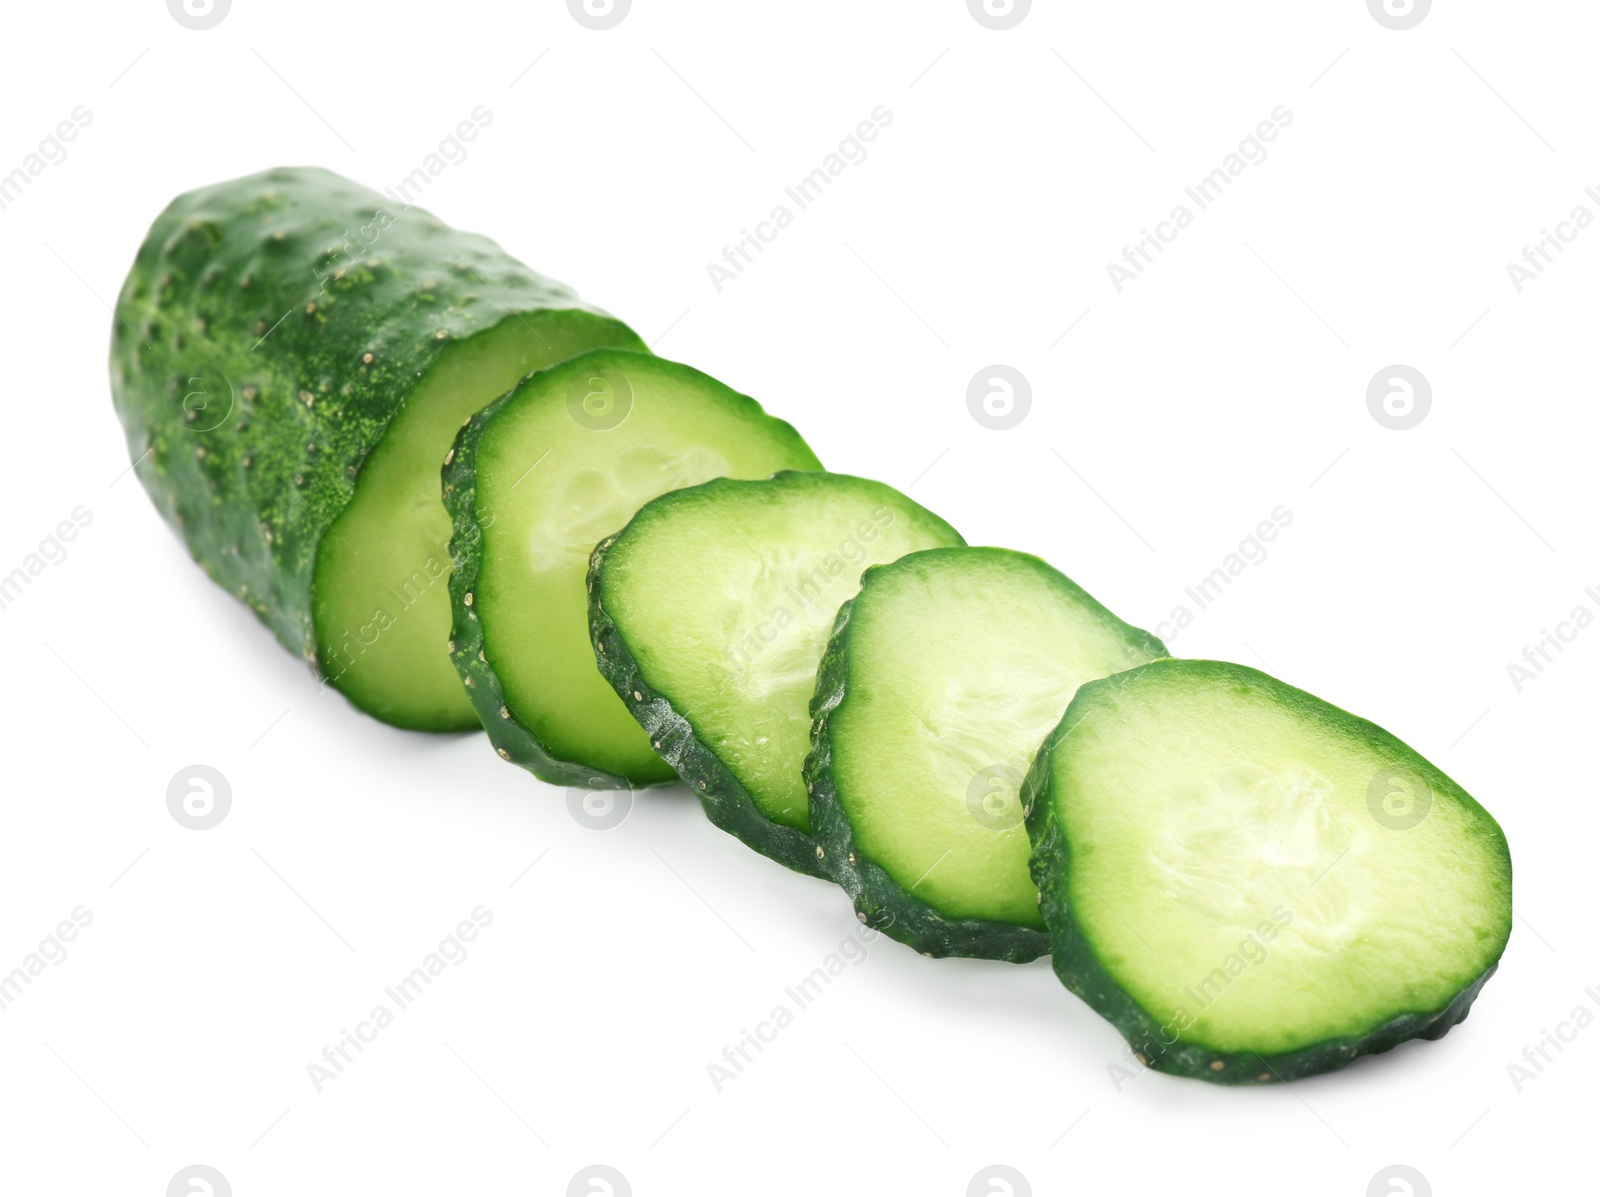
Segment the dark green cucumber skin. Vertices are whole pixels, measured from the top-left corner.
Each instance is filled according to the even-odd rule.
[[[1482,988],[1498,968],[1498,958],[1439,1011],[1405,1013],[1360,1036],[1330,1039],[1286,1054],[1224,1053],[1199,1045],[1165,1041],[1159,1018],[1153,1018],[1126,993],[1096,956],[1064,895],[1072,857],[1051,799],[1052,751],[1095,696],[1096,688],[1119,686],[1132,670],[1081,686],[1056,729],[1047,738],[1025,778],[1022,793],[1026,824],[1033,847],[1029,869],[1040,894],[1040,908],[1050,932],[1053,968],[1063,985],[1116,1027],[1129,1044],[1141,1064],[1169,1074],[1231,1085],[1267,1084],[1290,1081],[1340,1069],[1359,1057],[1383,1053],[1410,1039],[1438,1040],[1464,1019]],[[1342,710],[1344,716],[1393,741],[1392,734]],[[1164,664],[1158,661],[1139,669]]]
[[[581,302],[570,290],[525,268],[487,238],[450,229],[434,217],[319,168],[281,168],[194,191],[176,198],[152,225],[117,300],[110,361],[113,396],[142,485],[208,576],[246,603],[282,644],[327,678],[341,669],[320,659],[313,622],[313,586],[318,550],[326,531],[353,496],[364,462],[445,347],[522,314],[558,308],[606,329],[622,344],[643,344],[624,326]],[[187,404],[184,395],[203,389],[209,398]]]
[[[848,680],[848,652],[853,598],[842,605],[819,669],[817,688],[811,703],[812,747],[804,766],[815,854],[825,876],[839,884],[851,898],[859,921],[930,957],[963,956],[1026,963],[1050,951],[1048,933],[995,920],[951,918],[910,895],[879,866],[864,859],[857,847],[852,828],[839,800],[833,775],[829,717],[844,699]]]

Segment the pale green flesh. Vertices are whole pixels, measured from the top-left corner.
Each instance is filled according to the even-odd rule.
[[[766,818],[808,833],[811,825],[802,768],[810,742],[809,706],[819,665],[838,607],[856,593],[862,570],[916,550],[963,543],[953,528],[889,487],[861,479],[829,474],[789,474],[764,482],[717,484],[665,499],[645,510],[606,556],[604,604],[649,684],[689,721],[697,737],[726,764]]]
[[[583,312],[529,313],[447,349],[410,398],[364,466],[353,499],[335,521],[319,549],[315,591],[316,637],[329,680],[362,708],[399,726],[439,730],[466,730],[480,726],[447,650],[451,621],[448,592],[450,520],[440,500],[440,466],[464,420],[509,389],[524,375],[597,346],[635,343],[620,325]]]
[[[624,527],[642,504],[662,493],[719,477],[760,478],[785,468],[816,469],[820,464],[789,426],[764,415],[756,404],[694,370],[640,355],[627,366],[632,405],[621,425],[605,429],[586,427],[568,409],[568,378],[559,370],[548,384],[497,414],[483,435],[478,449],[476,510],[483,533],[482,563],[472,603],[484,627],[487,658],[499,677],[508,707],[544,742],[551,755],[625,777],[636,785],[667,781],[676,776],[597,669],[588,630],[586,578],[589,555],[600,540]],[[679,578],[682,592],[692,595],[701,580],[691,573]],[[606,355],[613,364],[634,355]]]
[[[1003,550],[965,547],[918,554],[872,575],[852,612],[846,698],[830,717],[835,785],[863,856],[885,870],[902,889],[949,917],[989,919],[1042,929],[1028,863],[1030,848],[1018,792],[1033,757],[1081,684],[1160,656],[1156,642],[1123,624],[1041,560]]]
[[[1096,957],[1122,988],[1171,1036],[1221,1052],[1284,1053],[1331,1040],[1359,1037],[1400,1015],[1439,1011],[1497,960],[1509,929],[1509,861],[1497,826],[1478,806],[1392,737],[1376,739],[1321,715],[1296,699],[1285,703],[1270,689],[1183,677],[1174,670],[1167,680],[1108,684],[1054,751],[1052,794],[1069,847],[1068,901]],[[1404,775],[1379,787],[1393,813],[1422,798],[1427,814],[1416,826],[1388,826],[1373,816],[1368,800],[1374,778],[1398,767]]]

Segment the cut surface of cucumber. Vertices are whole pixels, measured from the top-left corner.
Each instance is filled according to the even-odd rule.
[[[664,495],[643,506],[624,530],[595,548],[589,575],[591,633],[601,671],[718,825],[767,855],[801,872],[820,873],[802,770],[810,742],[809,705],[822,655],[839,606],[855,594],[863,569],[920,549],[964,544],[959,534],[941,519],[883,483],[843,475],[787,471],[760,482],[722,479]]]
[[[864,920],[927,954],[1030,960],[1049,948],[1028,868],[1029,845],[1018,793],[1034,755],[1080,684],[1166,655],[1159,640],[1125,623],[1039,558],[1004,549],[968,547],[926,550],[866,571],[858,596],[842,608],[820,670],[813,706],[813,748],[806,764],[813,827],[832,876],[848,890]]]
[[[453,517],[452,658],[498,751],[549,781],[598,787],[666,783],[676,775],[597,669],[589,633],[586,576],[590,554],[601,540],[626,525],[640,506],[664,492],[722,477],[761,478],[783,469],[817,470],[821,465],[791,425],[767,415],[757,403],[695,369],[639,353],[598,350],[532,375],[462,427],[443,473],[445,501]],[[685,575],[681,587],[691,593],[699,580]]]
[[[409,727],[476,729],[480,722],[446,650],[451,625],[448,589],[450,518],[439,500],[440,466],[464,420],[531,372],[600,345],[643,348],[632,335],[575,313],[534,313],[505,320],[496,328],[447,350],[394,420],[363,469],[354,496],[321,542],[315,579],[315,619],[319,650],[332,682],[361,707],[389,721]]]
[[[117,300],[111,356],[112,392],[140,481],[209,577],[246,603],[279,640],[361,709],[399,726],[443,732],[478,726],[448,659],[447,529],[438,501],[438,468],[464,415],[500,395],[525,371],[598,346],[644,348],[627,326],[583,304],[569,289],[528,269],[487,238],[450,229],[436,218],[320,168],[282,168],[204,188],[177,197],[152,225]]]
[[[1293,1080],[1418,1037],[1438,1038],[1462,1018],[1499,959],[1511,927],[1511,868],[1505,837],[1492,817],[1446,775],[1385,730],[1249,667],[1215,662],[1164,660],[1083,687],[1035,761],[1025,791],[1035,875],[1061,980],[1119,1028],[1145,1062],[1158,1069],[1232,1084]]]

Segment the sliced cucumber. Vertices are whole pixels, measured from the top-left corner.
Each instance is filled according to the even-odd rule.
[[[1030,772],[1026,791],[1034,870],[1061,980],[1113,1023],[1152,1068],[1227,1083],[1271,1082],[1326,1071],[1411,1038],[1437,1038],[1462,1019],[1503,952],[1511,925],[1511,866],[1506,840],[1493,818],[1447,776],[1388,732],[1251,668],[1214,662],[1167,659],[1081,688]]]
[[[523,314],[446,351],[395,418],[362,471],[355,494],[321,541],[314,583],[318,648],[333,683],[360,707],[402,726],[438,729],[476,729],[480,722],[445,648],[451,626],[447,584],[450,519],[439,500],[439,467],[464,419],[506,391],[524,375],[599,345],[644,348],[630,332],[599,326],[579,313]]]
[[[1063,575],[1035,557],[998,548],[946,548],[919,552],[867,571],[857,597],[842,608],[822,664],[813,705],[813,749],[806,763],[813,832],[824,850],[829,872],[852,896],[861,919],[930,956],[960,955],[1029,960],[1049,949],[1028,867],[1029,848],[1019,797],[1021,782],[1038,748],[1081,683],[1166,655],[1159,640],[1117,618]]]
[[[821,464],[791,426],[765,414],[759,404],[696,370],[640,353],[597,351],[533,375],[468,421],[445,463],[444,497],[454,521],[450,591],[453,607],[452,658],[498,752],[546,780],[601,788],[663,783],[676,776],[597,669],[588,630],[585,576],[590,554],[599,540],[626,525],[640,506],[660,494],[720,476],[760,478],[784,468],[817,469]],[[681,585],[690,591],[698,580],[685,576]]]
[[[703,805],[713,822],[775,860],[804,873],[821,873],[802,772],[810,735],[809,703],[837,607],[855,594],[863,568],[921,549],[965,543],[946,522],[885,484],[838,474],[785,472],[763,481],[718,480],[664,495],[643,506],[624,530],[595,549],[589,574],[591,632],[601,672]]]
[[[419,208],[407,209],[330,171],[308,168],[274,170],[181,195],[153,223],[118,298],[111,356],[113,395],[139,479],[209,577],[245,602],[288,649],[305,658],[358,708],[403,727],[442,731],[478,726],[448,658],[447,521],[439,506],[437,470],[462,419],[533,369],[597,346],[644,348],[627,326],[585,306],[570,290],[530,271],[486,238],[453,230]]]

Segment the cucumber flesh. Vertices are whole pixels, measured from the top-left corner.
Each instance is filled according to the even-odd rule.
[[[854,595],[863,569],[921,549],[965,543],[947,523],[885,484],[844,475],[786,471],[764,481],[719,480],[664,495],[643,506],[624,530],[598,547],[590,567],[591,628],[602,673],[700,799],[714,822],[764,853],[799,871],[819,872],[802,769],[810,741],[809,705],[820,661],[839,605]]]
[[[450,518],[439,501],[441,464],[464,420],[512,387],[521,377],[584,351],[601,346],[634,347],[637,339],[612,322],[577,311],[512,317],[489,331],[447,349],[394,420],[362,471],[353,497],[321,542],[315,578],[315,622],[318,645],[332,683],[365,710],[399,726],[437,730],[476,730],[479,718],[445,649],[451,626],[448,590]]]
[[[548,780],[599,787],[658,784],[676,776],[598,670],[589,634],[585,580],[589,558],[597,542],[626,525],[641,505],[662,493],[722,476],[760,478],[784,468],[817,469],[821,464],[792,427],[765,414],[758,403],[689,367],[639,353],[595,351],[531,376],[471,420],[461,431],[444,474],[445,498],[455,520],[452,548],[453,658],[498,751]]]
[[[842,610],[818,679],[813,752],[807,763],[814,834],[822,841],[833,872],[870,922],[889,915],[886,932],[926,953],[1030,959],[1048,949],[1028,868],[1029,842],[1022,821],[1019,789],[1032,758],[1080,684],[1166,655],[1158,640],[1122,622],[1063,575],[1038,558],[998,548],[943,548],[916,553],[866,572],[859,595]]]
[[[1167,660],[1080,689],[1029,775],[1027,790],[1034,873],[1053,938],[1055,968],[1065,983],[1115,1024],[1155,1068],[1225,1082],[1291,1080],[1419,1036],[1436,1038],[1461,1018],[1500,957],[1511,927],[1511,858],[1495,820],[1437,768],[1386,731],[1251,668],[1214,662]]]

